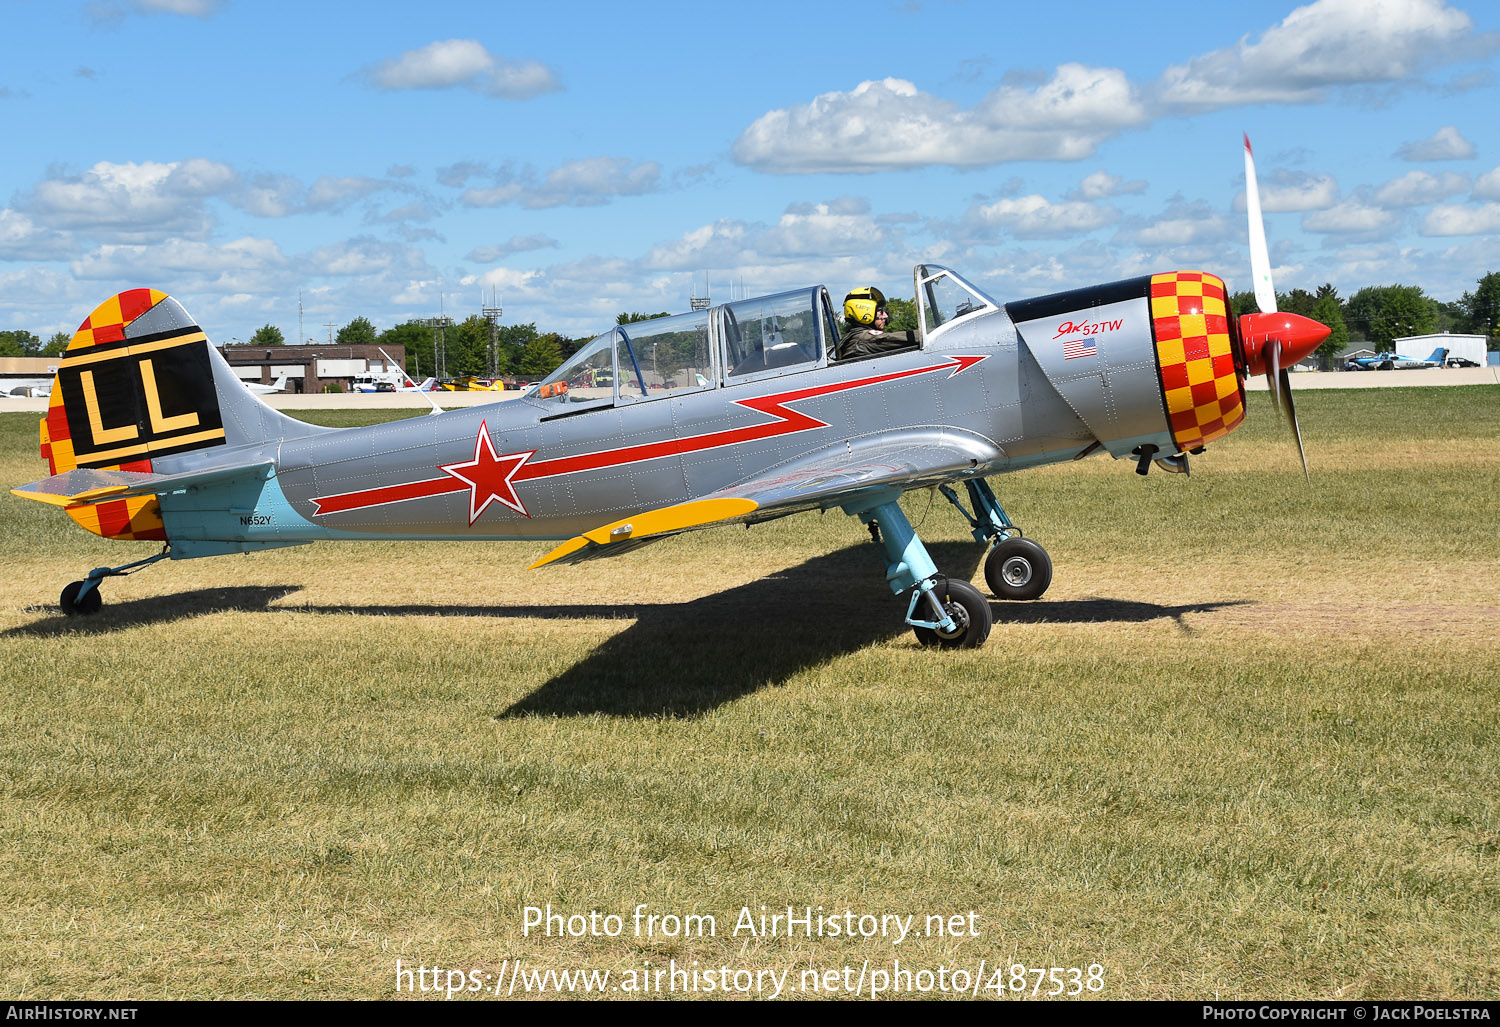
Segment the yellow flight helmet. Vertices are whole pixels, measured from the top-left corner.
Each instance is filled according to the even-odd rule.
[[[877,288],[872,286],[855,289],[846,296],[844,303],[844,313],[847,320],[862,325],[870,325],[874,323],[877,311],[885,306],[886,300],[882,292]]]

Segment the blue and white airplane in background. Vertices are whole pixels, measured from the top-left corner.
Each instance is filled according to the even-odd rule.
[[[1430,368],[1443,366],[1448,352],[1447,348],[1437,347],[1428,358],[1420,359],[1405,356],[1391,352],[1382,352],[1373,356],[1353,358],[1346,362],[1345,370],[1381,370]]]

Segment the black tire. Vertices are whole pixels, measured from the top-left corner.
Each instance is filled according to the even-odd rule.
[[[86,582],[76,581],[66,586],[61,594],[60,605],[63,613],[68,616],[93,614],[98,612],[102,605],[102,597],[97,586],[89,590],[80,603],[78,597]]]
[[[1044,548],[1032,540],[1018,537],[1004,540],[992,549],[985,562],[985,577],[990,590],[997,598],[1015,601],[1033,600],[1041,597],[1050,585],[1052,574],[1051,560]]]
[[[986,598],[969,583],[955,579],[940,579],[934,591],[959,629],[953,634],[945,635],[935,629],[914,627],[913,631],[921,645],[947,648],[976,648],[983,644],[990,632],[993,620]],[[916,612],[917,617],[931,618],[932,612],[928,603],[925,613],[920,607]],[[925,598],[918,603],[927,604]]]

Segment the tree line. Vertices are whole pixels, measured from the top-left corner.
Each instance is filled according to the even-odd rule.
[[[1496,349],[1500,330],[1500,272],[1490,272],[1478,279],[1475,290],[1467,291],[1455,302],[1442,302],[1427,296],[1419,286],[1394,285],[1365,287],[1344,300],[1331,284],[1323,284],[1314,292],[1298,289],[1276,294],[1277,310],[1304,315],[1330,327],[1330,336],[1315,352],[1326,362],[1353,344],[1367,342],[1376,351],[1391,351],[1395,338],[1442,333],[1486,335],[1488,349]],[[1253,292],[1234,292],[1231,302],[1236,314],[1259,310]]]
[[[1396,284],[1364,287],[1345,300],[1330,283],[1311,291],[1297,289],[1277,294],[1278,310],[1305,315],[1330,327],[1331,334],[1317,353],[1326,360],[1352,344],[1366,341],[1377,350],[1391,349],[1394,338],[1444,332],[1486,335],[1488,349],[1500,349],[1500,272],[1488,272],[1456,301],[1446,303],[1427,296],[1420,287]],[[418,377],[436,372],[436,345],[442,345],[448,376],[488,375],[491,323],[477,314],[438,329],[417,320],[380,331],[369,319],[358,315],[338,330],[335,343],[405,347],[408,374]],[[541,332],[534,323],[495,326],[498,375],[537,379],[551,372],[592,336],[573,338],[554,332]],[[72,336],[57,331],[45,342],[27,330],[0,331],[0,357],[61,355]],[[888,300],[892,330],[916,329],[916,308],[914,302],[893,297]],[[251,345],[274,346],[286,344],[282,330],[267,323],[250,338]],[[1231,298],[1236,314],[1259,310],[1252,292],[1237,292]],[[621,311],[615,322],[622,325],[667,315]]]

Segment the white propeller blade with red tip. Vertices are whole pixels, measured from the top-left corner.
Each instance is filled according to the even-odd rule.
[[[1261,313],[1242,315],[1239,319],[1241,342],[1250,374],[1266,374],[1274,406],[1285,413],[1296,440],[1308,483],[1310,475],[1291,392],[1288,368],[1313,352],[1328,336],[1330,329],[1320,323],[1296,314],[1278,312],[1265,235],[1258,187],[1250,142],[1247,134],[1244,138],[1245,149],[1246,195],[1254,293]]]

